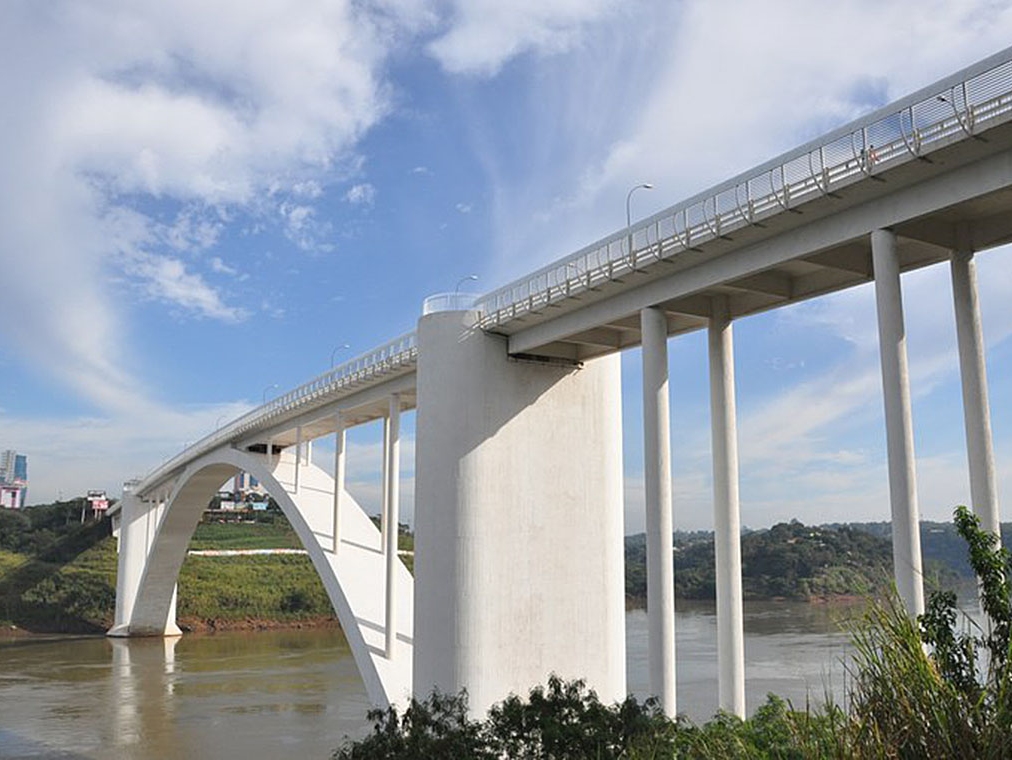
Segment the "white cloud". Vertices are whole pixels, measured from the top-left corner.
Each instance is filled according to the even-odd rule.
[[[224,223],[219,215],[210,215],[195,207],[191,207],[179,212],[173,224],[160,227],[160,235],[173,250],[184,252],[197,252],[205,250],[215,245],[224,227]]]
[[[498,149],[478,132],[490,127],[479,120],[475,137],[492,184],[492,216],[497,228],[498,277],[510,279],[618,229],[624,222],[624,196],[630,186],[649,180],[658,189],[635,196],[633,212],[636,217],[666,207],[859,115],[1005,47],[1012,32],[1012,7],[983,0],[962,3],[928,2],[912,13],[910,3],[867,0],[829,5],[792,0],[747,4],[693,0],[676,4],[650,0],[635,13],[612,13],[585,33],[594,35],[592,49],[574,48],[566,63],[531,75],[529,123],[518,125],[526,156],[531,156],[529,171],[515,171],[516,153]]]
[[[148,253],[136,253],[125,257],[124,271],[140,280],[142,291],[150,298],[174,304],[202,317],[217,319],[226,322],[240,322],[248,316],[247,310],[224,304],[217,290],[208,285],[199,274],[189,272],[183,262],[175,258]]]
[[[212,257],[209,262],[211,270],[216,273],[225,274],[231,276],[238,276],[239,274],[238,270],[227,264],[219,257]]]
[[[24,318],[0,324],[1,335],[48,372],[54,355],[74,371],[55,370],[75,391],[104,408],[143,392],[124,357],[134,340],[125,327],[130,299],[116,298],[115,281],[123,275],[141,280],[143,295],[202,316],[234,321],[242,314],[170,252],[195,252],[213,247],[221,231],[219,213],[277,207],[266,200],[282,186],[298,197],[313,197],[324,180],[354,163],[355,141],[389,109],[378,71],[392,43],[369,8],[348,1],[291,3],[273,0],[249,4],[185,0],[175,3],[109,1],[101,3],[59,3],[51,13],[37,13],[29,3],[6,6],[0,34],[0,82],[10,105],[0,126],[4,150],[0,156],[0,266],[19,275],[19,288],[7,294],[7,307]],[[286,229],[302,248],[321,249],[320,230],[297,216],[285,218]],[[172,224],[163,225],[148,211],[154,203],[182,209]]]
[[[472,205],[469,203],[465,203],[461,202],[457,203],[455,207],[458,212],[462,214],[469,214],[472,210]]]
[[[292,193],[295,197],[316,198],[320,197],[323,193],[323,189],[319,182],[314,180],[307,180],[295,183],[292,188]]]
[[[376,189],[371,183],[361,183],[353,186],[345,193],[344,198],[346,201],[354,205],[360,205],[371,206],[374,202],[376,194]]]
[[[333,226],[328,222],[322,222],[317,219],[316,210],[313,206],[285,201],[279,207],[279,212],[285,223],[284,230],[286,237],[300,249],[309,252],[327,252],[333,250],[333,245],[325,240],[331,236]]]
[[[448,72],[484,75],[494,75],[509,59],[528,51],[544,55],[564,52],[579,42],[581,33],[588,25],[603,19],[621,5],[615,0],[512,0],[506,3],[495,0],[458,0],[452,4],[449,28],[429,45],[429,51]]]

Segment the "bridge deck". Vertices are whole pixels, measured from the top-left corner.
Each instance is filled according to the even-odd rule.
[[[1007,218],[1012,205],[1008,151],[1012,148],[1012,52],[1011,48],[701,194],[608,237],[481,298],[484,328],[510,337],[509,351],[579,360],[639,343],[637,310],[659,304],[668,311],[670,334],[696,329],[707,323],[710,296],[727,296],[735,318],[865,282],[872,277],[867,235],[876,228],[891,227],[903,238],[900,253],[904,270],[942,261],[956,244],[957,229],[965,222],[975,251],[1006,242],[1012,235]]]

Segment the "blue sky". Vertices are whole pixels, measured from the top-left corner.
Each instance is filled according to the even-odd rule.
[[[413,327],[423,298],[474,272],[485,291],[622,226],[627,187],[648,180],[657,188],[635,196],[635,215],[649,214],[1001,48],[1012,38],[1012,13],[1001,3],[857,2],[837,4],[554,0],[362,0],[128,2],[117,0],[39,3],[13,0],[0,9],[0,76],[7,105],[0,123],[0,259],[6,287],[0,333],[0,445],[29,453],[33,502],[121,484],[260,401],[267,386],[292,387],[328,367],[333,349],[346,359]],[[871,291],[861,288],[736,323],[743,523],[756,527],[794,516],[809,522],[887,518],[883,428]],[[948,272],[938,267],[904,277],[922,514],[940,520],[968,492]],[[696,334],[671,341],[673,461],[677,526],[703,529],[711,524],[705,335]],[[979,256],[1001,493],[1012,494],[1012,277],[1001,250]],[[628,530],[643,526],[638,352],[623,357]],[[377,503],[379,458],[377,430],[365,427],[351,435],[351,488],[367,506]],[[404,513],[411,515],[411,440],[404,447]]]

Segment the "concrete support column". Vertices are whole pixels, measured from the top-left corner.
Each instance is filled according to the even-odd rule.
[[[340,411],[335,414],[335,450],[334,473],[333,520],[333,553],[337,554],[339,545],[340,527],[341,501],[345,484],[346,462],[345,447],[346,439],[343,415]]]
[[[665,713],[673,718],[676,713],[673,543],[673,528],[670,459],[670,433],[666,314],[659,308],[648,308],[641,311],[644,433],[644,462],[647,551],[647,600],[649,663],[652,695],[658,697]]]
[[[739,482],[732,324],[729,317],[727,298],[722,296],[712,299],[712,311],[709,327],[709,349],[714,511],[718,660],[718,703],[720,708],[743,719],[746,714],[742,579],[740,536]]]
[[[294,493],[298,496],[300,483],[300,473],[302,462],[302,451],[303,447],[302,436],[302,426],[296,427],[296,444],[294,468]]]
[[[871,236],[886,426],[894,569],[895,578],[900,598],[911,615],[923,614],[924,609],[923,581],[909,380],[898,257],[894,232],[876,229]]]
[[[981,521],[982,527],[1000,537],[1000,520],[990,417],[984,346],[978,297],[975,266],[972,250],[952,252],[951,271],[962,389],[972,508]]]
[[[416,455],[413,692],[418,698],[427,698],[435,687],[448,694],[468,688],[470,712],[479,714],[511,693],[526,694],[554,672],[564,679],[584,678],[605,702],[626,697],[624,621],[621,384],[620,357],[616,354],[575,365],[510,359],[504,338],[480,330],[477,312],[437,312],[421,317],[418,332]]]
[[[146,543],[146,516],[143,504],[139,497],[124,489],[121,508],[120,535],[120,549],[118,557],[118,564],[116,598],[114,624],[107,634],[111,636],[129,636],[129,625],[144,568],[147,548]]]
[[[389,520],[390,503],[389,482],[389,468],[391,441],[390,418],[388,414],[382,419],[383,431],[381,476],[382,484],[381,517],[380,522],[380,552],[386,552],[386,544],[385,537],[387,533],[387,527]]]
[[[388,660],[394,657],[396,638],[396,600],[397,596],[396,577],[398,558],[399,512],[399,456],[400,394],[395,393],[390,396],[387,431],[389,443],[386,447],[386,490],[387,498],[385,544],[386,557],[385,642],[385,655]]]

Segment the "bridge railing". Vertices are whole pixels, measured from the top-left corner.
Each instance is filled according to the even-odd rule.
[[[1012,118],[1012,47],[975,65],[722,184],[607,237],[480,298],[475,307],[482,312],[482,327],[489,329],[574,294],[594,288],[655,261],[668,258],[798,206],[903,163],[923,158],[929,153],[951,143],[976,136],[980,132]]]
[[[134,490],[145,491],[194,459],[220,446],[263,427],[280,418],[295,411],[311,408],[314,402],[354,388],[402,367],[412,364],[417,360],[417,335],[413,330],[358,356],[253,409],[188,447],[146,476]]]

